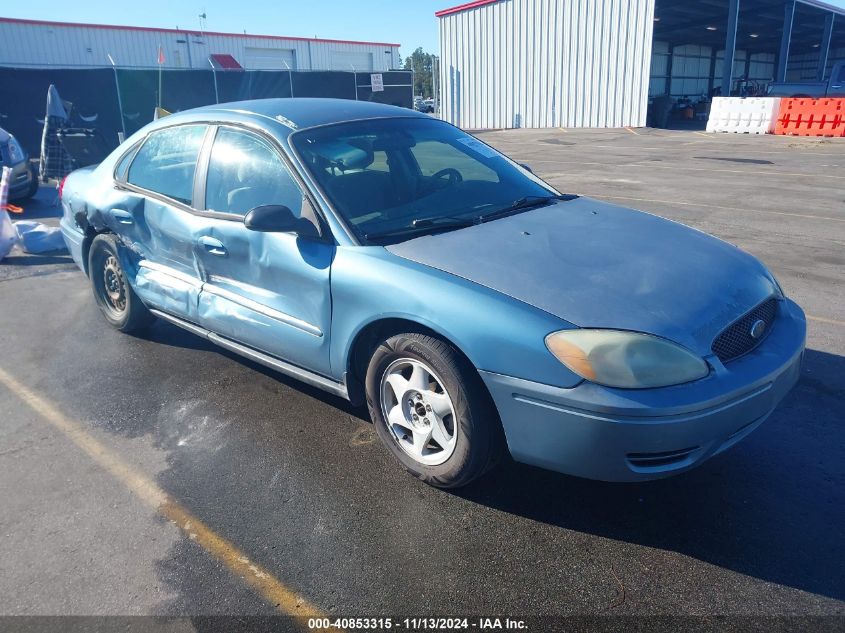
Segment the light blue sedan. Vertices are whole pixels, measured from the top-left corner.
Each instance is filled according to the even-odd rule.
[[[73,257],[88,277],[106,321],[125,332],[141,330],[157,317],[300,380],[368,407],[381,441],[408,471],[434,486],[459,487],[475,479],[508,453],[516,460],[583,477],[613,481],[647,480],[684,471],[733,445],[761,425],[798,379],[805,341],[805,316],[758,260],[727,243],[660,217],[560,192],[481,141],[448,124],[409,110],[362,102],[314,99],[285,99],[222,104],[171,115],[140,130],[97,167],[74,172],[63,182],[61,228]]]

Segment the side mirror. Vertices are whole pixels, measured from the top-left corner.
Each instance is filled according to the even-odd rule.
[[[262,232],[291,233],[304,237],[315,238],[320,237],[320,232],[313,222],[305,218],[297,218],[289,207],[282,205],[263,205],[251,209],[244,218],[244,225],[250,230]]]
[[[529,172],[533,174],[534,173],[533,170],[528,164],[524,163],[520,163],[520,166]]]

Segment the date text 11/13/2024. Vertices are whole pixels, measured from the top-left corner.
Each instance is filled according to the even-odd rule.
[[[311,630],[378,630],[401,629],[415,631],[475,630],[484,631],[507,630],[528,630],[527,623],[523,620],[519,619],[492,617],[464,618],[436,617],[404,618],[374,618],[358,617],[356,618],[309,618],[307,627]]]

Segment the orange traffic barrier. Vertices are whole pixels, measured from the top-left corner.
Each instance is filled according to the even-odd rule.
[[[835,99],[783,98],[781,102],[774,134],[785,135],[839,137],[845,137],[845,99],[840,98]]]

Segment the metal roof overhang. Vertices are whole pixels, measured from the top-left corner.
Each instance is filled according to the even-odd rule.
[[[440,10],[435,12],[435,16],[440,17],[480,7],[500,1],[501,0],[474,0],[469,2],[459,5]],[[845,8],[841,8],[820,0],[797,0],[799,3],[818,8],[824,11],[835,13],[841,15],[845,15]]]
[[[723,48],[726,40],[726,25],[728,17],[729,0],[656,0],[654,38],[679,45],[694,44]],[[784,0],[740,0],[740,13],[736,47],[753,53],[760,52],[774,53],[779,50],[784,22]],[[831,13],[845,17],[845,9],[821,0],[798,0],[791,41],[791,51],[811,51],[820,44],[826,16]],[[435,12],[438,18],[492,4],[504,0],[475,0]],[[840,16],[834,30],[831,48],[845,47],[845,18]]]

